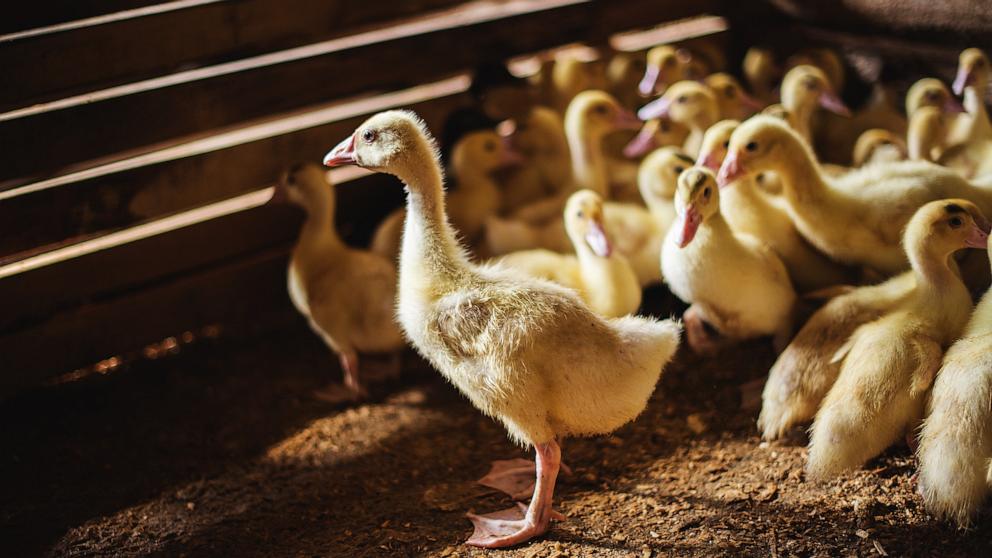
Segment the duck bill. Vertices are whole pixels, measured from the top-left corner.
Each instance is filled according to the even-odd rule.
[[[676,236],[675,240],[676,244],[679,248],[685,248],[694,238],[702,221],[701,215],[693,204],[689,204],[679,216],[678,221],[675,225],[676,229]]]
[[[323,164],[328,167],[335,167],[356,164],[355,153],[355,137],[354,134],[342,141],[324,156]]]
[[[972,74],[970,70],[966,68],[959,68],[954,81],[952,84],[952,89],[955,94],[959,96],[963,94],[965,87],[971,84],[972,78]]]
[[[696,165],[707,168],[715,172],[719,172],[721,166],[721,162],[714,152],[711,151],[707,152],[701,152],[696,162]]]
[[[986,249],[988,245],[988,241],[989,233],[981,228],[977,225],[974,225],[965,240],[965,245],[971,248]]]
[[[585,235],[585,242],[596,256],[606,258],[611,256],[613,248],[601,222],[597,220],[594,220],[589,223],[589,227]]]
[[[502,136],[502,150],[498,164],[500,168],[516,167],[524,164],[525,158],[513,145],[512,138],[509,136]]]
[[[642,96],[647,97],[653,94],[661,74],[660,67],[649,65],[646,69],[643,77],[638,86],[638,91]]]
[[[625,109],[618,110],[613,122],[614,127],[619,130],[637,130],[641,128],[644,123],[630,111]]]
[[[668,118],[671,105],[671,100],[663,96],[655,100],[650,102],[639,109],[637,113],[638,118],[645,121],[661,118]]]
[[[624,147],[623,152],[626,157],[631,158],[637,158],[644,155],[656,147],[655,132],[656,126],[652,126],[652,122],[647,122],[641,128],[637,135]]]
[[[945,113],[952,114],[959,114],[964,112],[964,108],[962,104],[954,97],[949,97],[945,102],[943,108]]]
[[[743,164],[741,163],[737,151],[728,153],[719,169],[717,180],[718,184],[721,188],[729,185],[746,174]]]
[[[831,92],[822,92],[819,97],[819,103],[821,107],[829,111],[842,116],[849,117],[851,116],[851,111],[841,99],[835,94]]]
[[[764,109],[764,103],[749,94],[738,88],[741,105],[752,114]]]

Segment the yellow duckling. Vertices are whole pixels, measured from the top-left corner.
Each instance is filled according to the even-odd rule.
[[[781,88],[781,102],[790,126],[809,144],[813,146],[813,118],[818,108],[822,108],[839,115],[849,117],[852,113],[836,93],[837,91],[824,71],[813,65],[799,65],[792,68],[784,77]]]
[[[739,178],[764,172],[773,172],[779,176],[789,212],[797,229],[807,241],[836,262],[849,265],[869,267],[886,275],[893,275],[907,268],[906,254],[900,244],[903,229],[918,207],[936,199],[959,197],[973,200],[982,208],[992,208],[992,192],[972,185],[952,171],[936,165],[911,161],[870,166],[854,170],[838,178],[825,177],[806,142],[780,120],[766,116],[757,116],[743,123],[733,133],[727,155],[720,169],[719,177],[721,184],[728,184]]]
[[[452,223],[470,245],[475,246],[481,239],[486,220],[499,212],[502,204],[502,194],[493,172],[510,165],[520,164],[521,158],[493,130],[480,130],[466,134],[460,139],[452,151],[450,165],[458,186],[449,197],[449,211]],[[379,226],[374,234],[371,245],[372,251],[394,260],[399,252],[405,211],[401,208],[389,215]]]
[[[468,514],[476,529],[467,544],[492,548],[516,545],[547,532],[552,518],[560,518],[551,505],[561,458],[561,438],[607,433],[634,419],[644,408],[665,365],[676,351],[681,330],[677,323],[637,317],[605,319],[591,311],[572,291],[546,281],[529,278],[513,271],[471,264],[446,216],[442,175],[435,146],[422,121],[409,111],[391,111],[374,115],[324,157],[327,165],[353,164],[395,175],[404,183],[407,194],[407,215],[400,258],[398,315],[403,330],[414,346],[481,411],[502,423],[515,442],[536,448],[535,487],[530,504],[486,515]]]
[[[757,176],[746,176],[721,187],[720,212],[734,232],[751,235],[761,240],[774,250],[786,266],[793,283],[801,293],[847,282],[851,278],[843,267],[833,262],[806,242],[796,228],[788,212],[785,201],[779,196],[771,196],[759,185]],[[716,172],[725,158],[730,138],[740,123],[735,120],[724,120],[714,125],[706,132],[697,163]]]
[[[650,49],[646,55],[646,63],[643,77],[638,86],[638,90],[643,97],[647,97],[657,94],[661,94],[672,84],[685,79],[690,79],[693,72],[690,68],[692,56],[688,50],[674,45],[660,45]]]
[[[919,490],[929,513],[955,522],[961,527],[968,527],[989,493],[990,460],[992,456],[992,356],[992,293],[986,293],[974,311],[961,338],[948,349],[936,378],[928,407],[928,416],[924,422],[917,452],[919,467]]]
[[[941,154],[940,164],[953,168],[967,178],[982,176],[992,172],[992,125],[989,121],[984,99],[988,89],[990,72],[988,59],[980,49],[971,48],[961,52],[957,76],[953,84],[955,93],[964,95],[964,107],[966,114],[961,115],[953,123],[948,141],[952,146]]]
[[[614,251],[611,240],[604,227],[603,202],[599,195],[588,190],[581,190],[570,197],[564,211],[565,227],[575,249],[575,255],[566,255],[542,249],[515,252],[497,259],[497,264],[525,273],[530,276],[550,280],[576,291],[592,310],[605,317],[612,318],[636,313],[641,303],[641,290],[638,279],[626,258]]]
[[[719,119],[719,107],[716,96],[712,90],[704,84],[693,81],[682,81],[674,84],[660,97],[641,108],[637,114],[641,120],[648,121],[659,118],[667,118],[688,128],[689,134],[682,149],[691,157],[697,157],[704,132]]]
[[[607,65],[606,75],[610,93],[625,107],[631,110],[635,110],[641,102],[638,90],[638,85],[646,69],[646,63],[644,54],[622,52],[615,52]]]
[[[950,144],[949,131],[956,126],[955,122],[961,118],[963,109],[943,82],[934,78],[923,78],[914,83],[907,92],[905,106],[909,121],[907,133],[907,143],[908,157],[912,160],[923,160],[936,162]]]
[[[562,54],[556,57],[551,72],[552,95],[551,106],[560,114],[564,114],[571,103],[577,95],[584,91],[591,90],[602,90],[607,88],[607,84],[604,63],[598,59],[586,60],[571,54]]]
[[[501,182],[503,203],[502,213],[512,214],[519,209],[546,197],[557,195],[572,184],[571,158],[561,116],[550,108],[536,106],[523,118],[514,124],[513,129],[506,138],[512,150],[518,153],[526,160],[525,164],[510,168]]]
[[[487,220],[485,234],[486,244],[493,255],[501,255],[516,251],[539,248],[568,253],[571,249],[571,244],[564,229],[561,213],[569,195],[580,189],[589,189],[606,198],[610,189],[608,170],[602,144],[604,138],[608,133],[621,129],[632,129],[639,126],[640,122],[607,93],[600,91],[585,91],[576,96],[565,117],[565,131],[571,155],[573,184],[561,191],[558,195],[541,200],[519,210],[512,218],[491,217]]]
[[[297,310],[307,318],[311,327],[338,356],[344,376],[344,385],[334,384],[316,393],[317,397],[334,402],[357,399],[365,395],[359,372],[359,353],[398,353],[406,344],[395,320],[395,305],[397,286],[396,266],[390,261],[376,254],[347,247],[334,228],[335,195],[324,171],[315,165],[296,166],[286,174],[277,186],[276,199],[284,199],[306,210],[306,218],[298,240],[293,250],[288,272],[288,287],[290,298]]]
[[[898,134],[889,130],[880,128],[872,128],[862,133],[858,138],[852,154],[852,162],[854,167],[861,167],[871,165],[902,161],[908,159],[908,149],[906,141]]]
[[[716,97],[719,108],[720,117],[727,119],[743,120],[764,108],[765,104],[746,92],[736,78],[727,73],[719,72],[707,76],[703,82],[712,90]]]
[[[713,173],[707,169],[695,167],[682,173],[678,180],[675,202],[678,218],[665,237],[661,259],[662,273],[672,293],[692,306],[684,314],[688,342],[696,352],[709,352],[719,347],[719,341],[707,332],[707,324],[725,339],[738,340],[770,335],[783,347],[791,332],[792,314],[796,296],[784,264],[770,248],[752,236],[733,232],[721,214],[719,189]]]
[[[790,70],[801,65],[809,65],[817,68],[826,76],[833,91],[843,91],[845,84],[845,69],[843,61],[837,52],[828,48],[806,48],[790,56],[786,61],[786,68]]]
[[[808,320],[777,359],[770,371],[762,395],[762,407],[758,420],[758,427],[766,441],[778,439],[793,427],[812,420],[823,399],[836,380],[842,364],[833,357],[859,326],[877,319],[902,302],[916,285],[912,272],[907,271],[881,284],[857,288],[827,289],[846,291],[830,300]]]
[[[953,253],[966,247],[987,248],[988,223],[975,205],[965,200],[951,199],[931,202],[919,209],[907,225],[904,242],[915,280],[914,288],[898,307],[879,319],[859,327],[833,358],[842,361],[840,374],[824,400],[811,426],[807,472],[810,479],[823,479],[862,465],[916,427],[922,417],[926,396],[940,365],[943,353],[960,335],[972,310],[972,298],[951,261]]]
[[[682,146],[686,141],[689,135],[689,128],[679,123],[673,122],[669,117],[660,117],[646,121],[634,137],[628,141],[622,149],[622,153],[626,158],[636,159],[644,156],[657,148],[671,146]]]
[[[778,96],[775,91],[783,72],[777,62],[773,52],[769,48],[751,47],[746,52],[742,64],[742,70],[751,90],[758,99],[767,104],[777,101]]]

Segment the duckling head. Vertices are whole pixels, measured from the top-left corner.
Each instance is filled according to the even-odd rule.
[[[688,134],[688,130],[684,125],[676,123],[667,118],[657,118],[646,121],[636,136],[625,146],[623,151],[624,155],[630,158],[640,157],[657,147],[675,145],[683,143]]]
[[[923,107],[934,107],[949,113],[961,113],[963,109],[961,105],[942,81],[935,78],[924,78],[917,81],[911,86],[906,95],[906,113],[910,117],[919,109]]]
[[[854,147],[852,159],[853,165],[859,167],[870,161],[875,154],[880,151],[892,151],[898,159],[904,159],[907,155],[907,146],[903,138],[887,129],[876,128],[867,130],[860,135]]]
[[[761,114],[775,117],[787,123],[790,119],[790,113],[781,103],[775,103],[764,108],[761,112]]]
[[[276,185],[272,200],[274,202],[288,202],[301,207],[308,212],[313,211],[328,211],[333,212],[334,198],[333,189],[325,171],[318,165],[311,163],[301,163],[295,165],[283,173]]]
[[[524,118],[518,119],[506,135],[512,149],[529,158],[558,149],[566,144],[561,119],[555,111],[541,107],[535,107]]]
[[[715,172],[719,171],[721,165],[727,154],[731,136],[740,124],[737,120],[727,120],[718,122],[709,128],[704,134],[696,164],[709,169]]]
[[[588,250],[597,257],[608,258],[612,253],[613,248],[603,224],[603,202],[601,197],[592,190],[584,189],[573,193],[567,201],[564,211],[564,222],[566,230],[577,252]]]
[[[571,101],[566,112],[565,121],[566,130],[573,130],[579,134],[593,138],[601,138],[611,132],[619,130],[634,130],[640,128],[641,122],[629,111],[622,106],[615,97],[606,92],[598,90],[588,90],[580,93]]]
[[[417,172],[425,159],[432,158],[435,162],[439,158],[436,144],[423,121],[411,111],[395,110],[378,113],[371,117],[358,127],[353,134],[341,142],[324,156],[324,165],[331,167],[350,165],[355,165],[378,172],[383,172],[402,177],[409,176]]]
[[[819,67],[804,64],[793,67],[786,75],[782,83],[781,92],[782,104],[788,111],[795,111],[810,107],[819,106],[831,112],[844,116],[851,116],[850,110],[837,95],[826,74]]]
[[[845,79],[845,71],[843,62],[835,50],[825,48],[808,48],[790,56],[786,62],[786,67],[790,69],[800,65],[810,65],[822,71],[835,91],[843,90]]]
[[[718,179],[720,185],[725,186],[745,176],[752,176],[763,172],[779,170],[791,160],[799,155],[799,150],[804,150],[809,158],[813,156],[807,144],[782,120],[770,116],[760,115],[745,121],[732,133],[725,158],[719,170]]]
[[[711,125],[719,116],[719,109],[716,96],[710,88],[702,83],[694,81],[680,81],[670,86],[662,96],[641,108],[637,113],[639,118],[645,121],[663,117],[677,123],[689,126],[704,127]]]
[[[751,47],[746,51],[742,65],[743,73],[749,82],[753,87],[759,85],[771,89],[775,80],[781,76],[781,70],[777,63],[774,55],[772,51],[766,48],[756,47]]]
[[[952,86],[954,93],[961,96],[967,86],[976,86],[983,97],[989,82],[989,61],[984,52],[977,48],[968,48],[961,52],[959,56],[959,61],[957,74]]]
[[[919,160],[936,161],[936,156],[935,150],[944,148],[947,125],[945,113],[935,106],[923,106],[914,112],[910,118],[907,133],[907,149],[909,160]]]
[[[693,160],[677,147],[670,146],[656,149],[643,160],[638,169],[638,189],[649,208],[659,202],[671,202],[675,194],[679,177],[682,173],[693,166]]]
[[[987,249],[989,231],[992,226],[975,204],[964,199],[946,199],[928,203],[917,211],[907,225],[903,242],[911,259],[928,256],[938,261],[945,261],[948,256],[961,249],[969,248]]]
[[[647,97],[664,91],[667,86],[683,77],[683,68],[688,65],[692,57],[688,50],[670,45],[661,45],[648,50],[644,74],[638,86],[638,90],[642,96]]]
[[[608,80],[615,89],[632,90],[638,86],[641,78],[644,74],[646,70],[646,62],[644,57],[620,52],[613,55],[607,66],[607,76]]]
[[[492,130],[479,130],[465,135],[456,143],[451,156],[451,164],[454,169],[461,170],[471,168],[483,173],[489,173],[504,167],[521,163],[523,159],[518,152],[511,147],[507,141]]]
[[[714,175],[709,169],[694,167],[682,173],[679,177],[675,197],[675,204],[677,220],[673,225],[676,231],[676,243],[679,248],[684,248],[693,240],[700,225],[713,215],[719,213],[719,195],[717,183]]]
[[[734,117],[745,118],[764,108],[763,104],[745,91],[738,80],[729,74],[721,72],[712,74],[705,78],[704,82],[714,93],[717,99],[721,115],[727,117]]]

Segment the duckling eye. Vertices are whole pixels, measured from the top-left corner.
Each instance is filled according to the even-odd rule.
[[[604,115],[608,112],[608,110],[607,106],[603,105],[595,105],[594,110],[597,114]]]
[[[736,92],[735,88],[731,85],[727,86],[724,92],[726,97],[730,98],[734,98],[736,94]]]
[[[367,143],[373,143],[377,138],[377,133],[373,130],[369,129],[362,132],[362,139]]]
[[[728,149],[729,147],[729,140],[727,140],[723,142],[723,147],[724,149]]]
[[[709,199],[711,195],[711,189],[710,187],[706,187],[703,192],[704,198]]]
[[[687,95],[680,95],[675,101],[681,104],[687,103],[688,99]]]
[[[745,145],[745,149],[750,152],[754,152],[758,149],[758,145],[757,142],[751,141]]]
[[[673,170],[675,171],[676,175],[679,175],[686,169],[682,166],[675,166]]]
[[[663,61],[662,65],[666,67],[668,67],[672,66],[675,62],[676,61],[672,58],[667,58]]]
[[[807,80],[804,84],[805,87],[810,90],[814,90],[818,89],[818,85],[820,85],[814,80]]]
[[[959,217],[952,217],[948,222],[949,226],[953,229],[955,229],[960,228],[963,224],[963,220]]]
[[[580,217],[580,219],[585,217],[584,211],[580,210],[576,213],[576,215],[579,219]]]
[[[979,59],[974,63],[974,67],[977,68],[984,66],[984,60],[980,59]]]
[[[495,151],[496,147],[495,142],[491,141],[487,141],[484,146],[484,147],[487,152],[491,152]]]
[[[666,122],[662,121],[659,126],[660,130],[661,131],[666,133],[670,131],[670,126],[668,122]]]

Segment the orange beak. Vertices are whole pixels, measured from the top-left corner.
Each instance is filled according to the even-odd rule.
[[[685,207],[685,210],[678,215],[678,219],[674,226],[676,227],[677,235],[675,239],[676,245],[680,248],[686,247],[694,238],[702,221],[702,217],[696,208],[694,204],[690,204]]]

